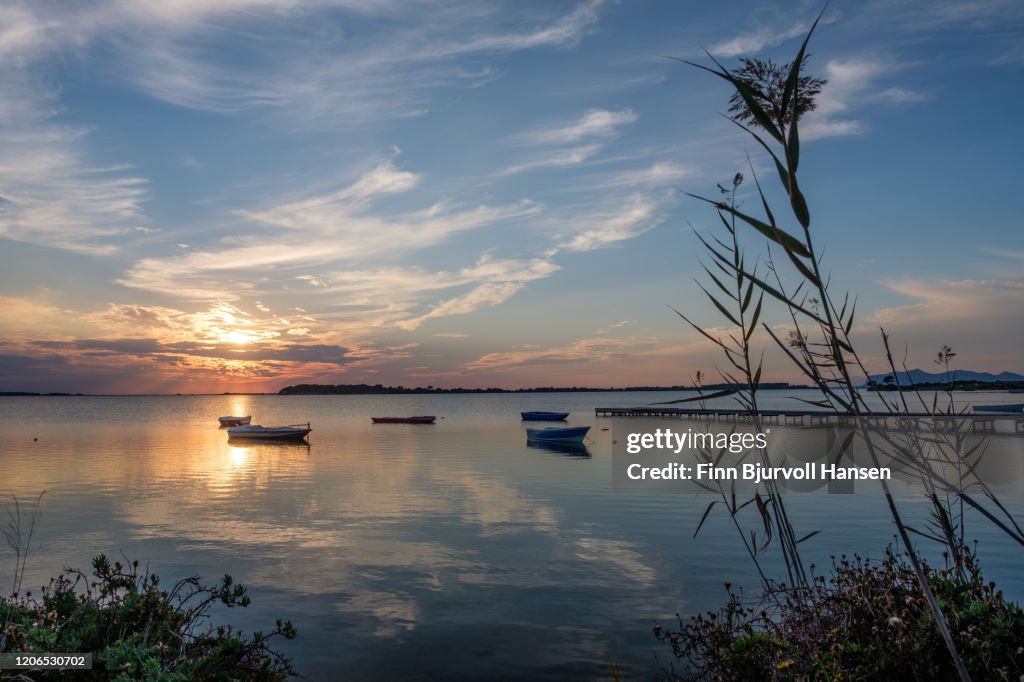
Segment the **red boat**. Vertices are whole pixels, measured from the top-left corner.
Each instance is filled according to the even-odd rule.
[[[371,417],[374,424],[431,424],[435,422],[436,416],[413,416],[411,417]]]

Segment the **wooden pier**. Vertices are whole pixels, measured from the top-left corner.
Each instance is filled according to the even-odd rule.
[[[762,423],[795,426],[852,426],[858,416],[881,428],[898,427],[904,419],[930,420],[936,429],[947,430],[959,423],[970,422],[970,431],[982,433],[1006,433],[995,430],[997,422],[1008,422],[1013,424],[1013,432],[1019,434],[1024,433],[1024,414],[1010,413],[975,413],[935,414],[924,412],[892,413],[886,412],[870,412],[857,415],[811,410],[762,410],[759,414]],[[696,420],[747,423],[752,422],[752,416],[747,410],[731,409],[709,409],[677,408],[655,406],[651,407],[595,407],[595,417],[670,417]]]

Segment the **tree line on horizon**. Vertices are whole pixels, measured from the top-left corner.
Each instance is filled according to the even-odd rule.
[[[282,395],[325,395],[404,394],[457,393],[539,393],[562,392],[622,392],[699,390],[696,386],[679,385],[667,386],[599,387],[584,387],[580,386],[564,387],[533,387],[512,389],[492,387],[487,388],[439,387],[430,386],[424,387],[386,386],[379,384],[372,385],[366,384],[301,384],[282,388],[277,394]],[[806,388],[805,386],[793,385],[786,382],[764,383],[760,388],[771,389],[789,389]],[[702,385],[699,389],[727,389],[736,387],[728,384]]]

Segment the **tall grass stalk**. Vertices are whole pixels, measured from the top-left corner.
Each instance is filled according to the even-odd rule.
[[[12,502],[6,511],[8,519],[6,525],[0,528],[0,533],[14,556],[14,567],[11,581],[10,596],[12,600],[20,595],[37,524],[42,512],[42,498],[46,491],[42,491],[29,505],[24,505],[15,495],[11,496]],[[8,630],[14,613],[13,609],[6,609],[5,616],[0,633],[0,655],[5,651]]]
[[[680,311],[674,311],[693,328],[716,345],[722,352],[729,366],[717,368],[720,378],[726,383],[739,388],[733,396],[748,414],[755,431],[764,431],[758,403],[758,391],[763,369],[763,356],[754,359],[751,343],[763,310],[764,293],[756,290],[754,281],[744,275],[746,268],[737,230],[737,193],[745,178],[737,172],[729,187],[718,186],[729,212],[719,208],[718,216],[727,233],[725,240],[713,236],[706,239],[698,233],[698,239],[716,256],[702,266],[710,282],[707,288],[698,281],[699,286],[711,302],[732,325],[734,332],[716,333],[699,325]],[[770,582],[757,556],[777,537],[790,586],[805,589],[809,586],[807,572],[800,557],[796,533],[787,513],[779,485],[774,479],[762,483],[750,498],[742,502],[737,501],[734,482],[727,491],[722,481],[715,481],[711,490],[718,493],[719,499],[709,503],[695,531],[696,536],[715,505],[721,501],[767,589]],[[741,526],[738,516],[740,511],[753,504],[761,522],[761,542],[757,537],[757,532]],[[705,462],[717,464],[725,453],[701,450]],[[769,466],[767,453],[763,448],[758,451],[764,465]],[[729,262],[728,267],[718,260],[719,255]]]

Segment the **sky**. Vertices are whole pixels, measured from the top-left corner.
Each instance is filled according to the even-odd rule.
[[[736,172],[759,173],[773,202],[780,198],[757,146],[727,119],[728,85],[678,59],[709,62],[704,49],[730,67],[753,55],[788,62],[821,5],[809,2],[749,2],[418,0],[8,0],[0,6],[0,391],[119,393],[274,391],[295,383],[360,383],[451,387],[689,385],[698,370],[713,377],[721,358],[672,308],[714,329],[724,324],[697,286],[704,257],[694,232],[715,234],[715,213],[685,193],[712,194]],[[884,371],[878,329],[889,332],[899,361],[928,369],[942,343],[954,346],[960,368],[1024,372],[1024,233],[1019,205],[1024,111],[1024,4],[1014,0],[871,0],[831,2],[811,43],[808,71],[829,81],[802,125],[801,183],[811,207],[814,234],[833,288],[857,296],[856,340],[871,370]],[[764,338],[766,380],[802,380]],[[752,235],[743,239],[750,259],[764,258],[765,246]],[[764,320],[784,331],[785,311],[769,306]],[[747,182],[739,201],[759,203]]]

